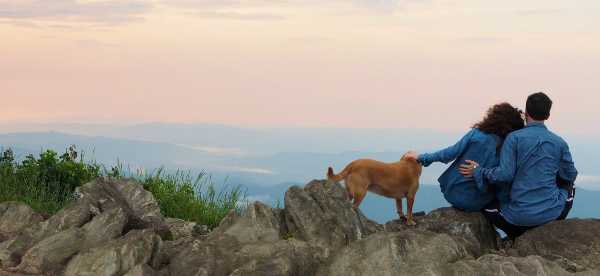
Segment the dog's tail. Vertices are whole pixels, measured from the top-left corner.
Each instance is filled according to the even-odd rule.
[[[327,177],[327,178],[329,181],[338,182],[344,179],[348,176],[349,173],[351,168],[351,164],[349,164],[345,169],[338,174],[334,174],[333,168],[331,167],[328,168]]]

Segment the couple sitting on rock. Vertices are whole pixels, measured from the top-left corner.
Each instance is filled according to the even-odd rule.
[[[529,96],[526,103],[525,118],[525,125],[522,111],[507,103],[503,103],[492,106],[483,120],[475,125],[461,140],[451,147],[432,153],[418,154],[414,152],[408,152],[424,166],[428,166],[434,162],[453,163],[438,179],[445,198],[453,207],[467,211],[481,211],[492,224],[506,233],[509,238],[514,239],[530,229],[552,221],[565,219],[572,207],[575,191],[574,184],[577,174],[567,143],[560,137],[548,130],[544,123],[549,118],[552,102],[545,93],[536,93]]]

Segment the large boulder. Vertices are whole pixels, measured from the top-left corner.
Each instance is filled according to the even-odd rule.
[[[152,263],[152,257],[156,255],[161,242],[160,238],[151,230],[133,230],[120,239],[113,241],[102,246],[89,249],[82,252],[73,258],[66,267],[64,274],[66,276],[104,276],[123,275],[139,265]]]
[[[448,276],[478,276],[482,275],[499,276],[517,276],[540,275],[553,275],[558,276],[565,275],[573,275],[565,270],[558,264],[538,256],[516,257],[511,257],[489,254],[481,257],[476,260],[463,260],[450,264],[446,267],[441,275]]]
[[[0,243],[0,266],[6,268],[18,265],[26,251],[44,239],[63,231],[73,228],[78,228],[90,221],[93,217],[92,210],[94,207],[90,201],[83,199],[63,209],[47,220],[34,224],[20,232],[19,234],[7,240]]]
[[[167,224],[161,214],[157,201],[153,198],[152,194],[144,189],[142,185],[134,181],[108,178],[100,178],[81,187],[75,192],[78,197],[76,201],[47,220],[32,224],[12,237],[0,243],[0,266],[6,270],[31,273],[52,273],[62,266],[70,259],[85,249],[101,246],[133,230],[140,230],[149,229],[165,238],[170,238],[171,234]]]
[[[559,257],[564,258],[584,268],[581,270],[592,269],[600,269],[600,220],[596,219],[570,219],[561,221],[555,221],[528,231],[515,240],[514,248],[519,256],[537,255],[552,259]]]
[[[333,182],[313,180],[303,188],[295,186],[290,188],[285,195],[285,221],[288,229],[288,235],[304,241],[316,243],[332,249],[346,246],[355,241],[360,240],[377,231],[383,229],[380,225],[367,219],[360,210],[354,209],[348,199],[345,189]]]
[[[416,226],[407,226],[405,222],[401,220],[396,220],[386,223],[385,230],[390,232],[407,231],[413,229],[418,229],[425,230],[437,233],[449,234],[456,242],[465,246],[473,256],[480,256],[497,249],[497,240],[498,236],[493,227],[480,212],[464,212],[451,207],[436,209],[424,216],[419,216],[415,217],[417,224]]]
[[[135,181],[126,179],[124,180],[105,177],[101,177],[78,188],[76,193],[80,198],[97,203],[100,210],[104,211],[116,208],[121,208],[127,214],[128,218],[127,230],[136,229],[145,229],[152,228],[164,239],[170,239],[172,236],[168,225],[160,212],[160,206],[153,196],[151,192],[145,190],[142,185]]]
[[[445,265],[471,256],[465,246],[457,242],[449,234],[440,234],[429,231],[416,229],[390,233],[384,232],[372,235],[365,239],[358,241],[339,251],[328,265],[323,266],[316,275],[371,275],[375,272],[379,275],[439,275]]]
[[[178,251],[167,260],[163,255],[161,263],[169,265],[166,269],[170,275],[313,275],[317,267],[326,257],[326,249],[317,245],[298,240],[286,235],[286,230],[283,217],[283,210],[274,209],[259,202],[254,202],[240,214],[233,210],[204,240],[194,239],[186,239],[184,244],[176,242],[167,242],[161,251],[166,252]]]
[[[24,229],[32,225],[43,221],[43,217],[26,204],[18,202],[5,202],[0,204],[0,242],[1,242],[17,234]]]

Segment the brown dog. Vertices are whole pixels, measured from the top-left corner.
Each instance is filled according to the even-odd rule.
[[[408,216],[406,217],[408,225],[416,225],[413,219],[412,211],[415,198],[419,185],[419,178],[423,167],[414,159],[405,155],[398,162],[390,163],[384,163],[379,161],[367,159],[361,159],[351,162],[343,171],[336,175],[331,167],[328,168],[327,177],[329,181],[337,182],[344,180],[348,195],[353,202],[354,208],[358,208],[368,191],[378,194],[385,197],[396,199],[396,207],[400,218],[404,218],[402,198],[407,198],[407,202]]]

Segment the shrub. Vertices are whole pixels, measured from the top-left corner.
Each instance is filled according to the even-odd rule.
[[[123,166],[119,164],[108,169],[99,165],[95,162],[87,161],[77,153],[75,146],[71,146],[60,157],[56,152],[49,150],[41,152],[39,156],[28,155],[20,162],[16,161],[13,151],[9,149],[4,151],[0,155],[0,202],[9,201],[20,201],[26,203],[39,212],[52,214],[58,211],[73,200],[73,194],[76,188],[100,176],[110,176],[118,178],[129,177],[136,179],[143,184],[145,189],[151,192],[157,200],[164,216],[193,221],[214,228],[230,210],[239,210],[241,203],[245,201],[245,194],[239,186],[233,187],[225,187],[218,191],[209,176],[202,173],[195,177],[190,174],[179,171],[171,174],[165,173],[165,169],[159,169],[155,173],[147,174],[141,171],[134,173],[128,173],[123,170]]]

